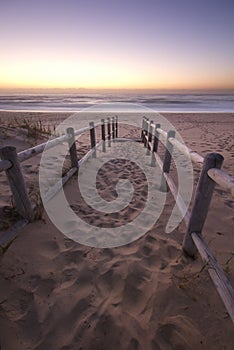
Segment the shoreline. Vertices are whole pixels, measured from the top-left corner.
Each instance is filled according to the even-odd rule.
[[[149,113],[157,113],[164,114],[162,113],[179,114],[229,114],[233,114],[234,112],[234,107],[233,110],[219,110],[221,111],[213,110],[215,111],[209,110],[176,110],[176,111],[169,109],[171,110],[154,110],[153,108],[146,106],[142,105],[142,107],[147,108],[149,109]],[[52,109],[45,110],[41,109],[35,110],[36,109],[31,110],[27,109],[28,110],[14,109],[0,109],[0,113],[4,112],[17,113],[83,113],[89,113],[93,111],[88,109],[93,107],[95,104],[80,110],[59,110],[61,109],[55,110],[50,110]],[[136,111],[122,110],[118,112],[120,113],[135,113],[135,112],[139,113],[139,110],[136,109]],[[117,113],[114,111],[108,111],[102,110],[104,111],[97,111],[100,113],[104,113],[108,112],[113,113]]]

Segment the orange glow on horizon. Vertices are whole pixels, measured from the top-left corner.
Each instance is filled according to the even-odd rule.
[[[29,61],[25,58],[21,58],[17,63],[5,62],[4,69],[0,68],[0,74],[1,78],[0,85],[0,89],[80,89],[145,89],[172,89],[176,90],[183,89],[233,89],[234,85],[232,77],[224,72],[214,75],[202,69],[195,71],[191,68],[187,67],[179,67],[175,64],[166,65],[163,61],[159,61],[146,66],[144,70],[139,62],[132,64],[129,62],[116,62],[112,60],[113,63],[97,61],[96,62],[85,60],[80,61],[58,60],[50,60],[46,61],[40,60],[35,60]]]
[[[230,90],[234,89],[234,85],[233,82],[228,83],[215,81],[211,82],[198,82],[183,80],[175,80],[159,79],[155,78],[152,82],[146,81],[143,79],[134,79],[129,78],[121,79],[112,75],[112,79],[107,79],[103,81],[101,77],[95,81],[88,79],[81,80],[79,79],[73,79],[69,80],[58,77],[45,80],[39,79],[20,79],[17,81],[14,79],[1,79],[0,85],[0,89],[71,89],[116,89],[122,89],[159,90],[171,90],[198,89],[204,90],[208,89],[213,90]]]

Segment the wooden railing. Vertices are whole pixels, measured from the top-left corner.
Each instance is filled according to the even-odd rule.
[[[184,219],[187,229],[183,243],[183,249],[185,253],[193,258],[198,250],[202,259],[206,265],[210,276],[215,285],[226,308],[233,322],[234,322],[234,291],[228,279],[202,236],[202,230],[206,219],[214,188],[216,183],[220,185],[234,196],[234,178],[233,178],[220,169],[224,160],[223,156],[217,153],[210,153],[204,158],[175,139],[175,131],[170,131],[166,132],[160,128],[160,124],[156,124],[147,118],[143,118],[142,127],[142,140],[147,150],[152,152],[152,156],[154,157],[160,168],[167,185],[171,192],[182,215],[185,213]],[[186,205],[176,186],[170,173],[171,158],[173,157],[173,148],[175,148],[189,158],[195,163],[201,167],[200,177],[196,189],[191,212],[186,209]],[[165,147],[164,159],[162,160],[158,153],[158,145],[161,140],[160,135],[163,138]]]
[[[77,171],[80,165],[91,156],[96,156],[96,150],[102,143],[103,145],[102,151],[105,151],[105,140],[108,139],[108,146],[112,145],[110,141],[118,136],[118,117],[113,117],[106,120],[102,119],[100,124],[95,124],[91,122],[89,126],[75,131],[73,128],[67,128],[67,134],[56,138],[36,146],[17,153],[15,147],[8,146],[0,149],[0,172],[5,171],[11,190],[13,196],[16,209],[23,219],[21,222],[22,226],[34,220],[35,216],[35,208],[31,202],[27,191],[23,175],[19,164],[41,153],[46,149],[52,148],[62,143],[66,142],[68,143],[71,162],[71,169],[49,190],[44,199],[44,201],[50,200],[61,188]],[[75,137],[87,132],[88,130],[90,134],[90,141],[91,147],[90,151],[86,153],[84,157],[79,160],[78,161]],[[11,233],[11,232],[0,239],[0,246],[6,245],[15,236],[15,232]],[[101,125],[101,141],[96,144],[95,129]],[[21,227],[21,224],[16,225],[17,229]]]

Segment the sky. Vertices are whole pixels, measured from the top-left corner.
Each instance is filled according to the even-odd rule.
[[[6,89],[11,88],[92,88],[145,89],[234,89],[234,0],[66,0],[0,0],[0,88]]]

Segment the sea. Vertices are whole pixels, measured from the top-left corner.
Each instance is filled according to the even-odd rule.
[[[69,93],[28,94],[6,94],[0,93],[0,110],[15,111],[39,111],[62,112],[71,112],[80,111],[91,108],[98,105],[100,111],[103,106],[112,106],[114,109],[121,106],[122,110],[134,109],[134,105],[146,107],[157,112],[234,112],[234,93],[185,93],[172,93],[168,94],[160,93],[77,93],[67,94]]]

